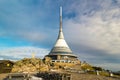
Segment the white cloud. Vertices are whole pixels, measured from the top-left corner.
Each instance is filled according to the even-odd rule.
[[[98,48],[98,49],[107,51],[107,52],[112,54],[116,54],[120,53],[119,49],[120,47],[120,26],[119,28],[120,24],[120,19],[117,17],[120,17],[120,9],[117,7],[112,9],[111,8],[106,10],[105,9],[103,10],[104,9],[95,12],[92,16],[84,15],[76,15],[76,17],[72,19],[65,19],[64,25],[67,30],[66,31],[68,34],[69,32],[69,37],[72,39],[75,39],[75,41],[73,40],[73,43],[77,43],[86,45],[94,48]],[[77,8],[78,11],[79,9],[79,7],[75,7]],[[108,4],[107,2],[106,4]],[[74,36],[75,35],[77,36]]]
[[[49,50],[43,48],[31,47],[12,47],[14,48],[9,48],[1,50],[0,53],[0,59],[4,59],[17,60],[27,57],[25,58],[31,58],[33,53],[34,55],[35,53],[35,57],[43,59],[41,58],[45,58],[43,57],[49,53]]]
[[[75,17],[69,18],[66,17],[64,21],[65,30],[64,30],[66,35],[64,36],[66,37],[73,48],[74,51],[77,52],[81,59],[86,60],[94,64],[98,63],[102,65],[104,68],[103,61],[105,65],[106,63],[107,68],[110,69],[115,68],[115,65],[119,65],[118,62],[120,62],[120,58],[119,60],[120,54],[120,26],[120,10],[119,5],[113,5],[113,4],[112,0],[107,1],[109,2],[103,0],[95,5],[94,1],[93,3],[88,1],[89,2],[85,2],[81,3],[79,1],[77,2],[73,2],[73,6],[66,8],[68,9],[67,14],[74,12],[76,13]],[[107,63],[108,61],[110,64],[110,65]],[[75,4],[79,4],[78,6]],[[113,66],[109,66],[112,65],[113,63]],[[117,69],[119,70],[118,67]],[[117,4],[119,4],[118,2]],[[70,13],[69,11],[70,9]]]

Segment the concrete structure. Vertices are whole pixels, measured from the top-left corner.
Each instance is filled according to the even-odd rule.
[[[60,27],[58,37],[56,42],[54,46],[51,50],[49,54],[44,57],[48,57],[52,59],[51,61],[54,62],[68,63],[73,63],[77,64],[78,62],[77,56],[73,54],[71,50],[65,40],[64,37],[62,29],[62,7],[60,7]]]

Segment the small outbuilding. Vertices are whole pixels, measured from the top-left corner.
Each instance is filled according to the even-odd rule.
[[[0,60],[0,73],[10,73],[13,67],[14,64],[15,63],[9,60]]]

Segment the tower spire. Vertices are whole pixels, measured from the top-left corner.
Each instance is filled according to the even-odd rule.
[[[62,30],[62,7],[60,5],[60,27],[59,32],[58,39],[64,39],[64,36]]]
[[[67,54],[71,54],[72,52],[65,40],[64,37],[62,29],[62,7],[60,7],[60,23],[59,30],[58,39],[57,39],[55,44],[50,53],[51,54],[62,54],[66,53]]]
[[[60,5],[60,31],[62,31],[62,7]]]

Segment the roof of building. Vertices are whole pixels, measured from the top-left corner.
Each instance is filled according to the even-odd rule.
[[[10,62],[11,63],[15,63],[13,61],[7,60],[0,60],[0,63]]]

